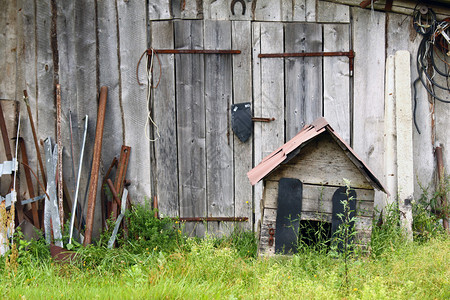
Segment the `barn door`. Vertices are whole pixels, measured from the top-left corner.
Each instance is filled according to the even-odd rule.
[[[297,252],[297,243],[299,228],[300,217],[302,208],[302,200],[303,186],[301,180],[290,178],[281,178],[279,182],[278,191],[276,227],[275,232],[275,253],[288,254],[292,254]]]
[[[154,61],[154,86],[158,77],[158,71],[161,65],[161,78],[159,86],[153,89],[153,115],[160,137],[154,144],[155,169],[154,182],[160,210],[164,215],[186,217],[248,217],[251,225],[252,207],[252,194],[251,185],[247,184],[246,173],[251,168],[252,156],[252,142],[243,143],[233,136],[231,128],[231,104],[251,101],[251,88],[244,83],[251,81],[250,54],[250,40],[244,37],[250,37],[250,22],[242,22],[202,20],[175,20],[173,21],[155,21],[151,22],[152,47],[156,49],[229,50],[233,49],[242,50],[240,55],[222,54],[160,54]],[[210,234],[232,230],[232,223],[223,223],[211,222],[207,224]],[[203,223],[187,223],[187,231],[199,236],[203,235],[206,229]],[[235,201],[235,193],[239,196],[239,201]],[[240,186],[235,189],[235,181]]]

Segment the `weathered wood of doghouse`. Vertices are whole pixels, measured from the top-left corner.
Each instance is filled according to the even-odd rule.
[[[357,195],[357,205],[356,214],[357,220],[355,226],[357,232],[356,243],[362,245],[367,245],[370,241],[374,203],[374,189],[361,172],[352,162],[342,149],[328,133],[323,133],[303,147],[297,155],[286,163],[281,165],[264,179],[262,223],[260,230],[260,237],[259,254],[270,255],[275,254],[275,241],[269,248],[269,228],[276,229],[278,186],[280,178],[296,178],[303,182],[303,191],[301,220],[310,220],[327,222],[331,223],[332,215],[332,198],[337,188],[345,185],[343,178],[350,180],[351,184]]]

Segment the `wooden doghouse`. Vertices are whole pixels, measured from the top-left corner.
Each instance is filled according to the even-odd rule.
[[[259,254],[265,255],[294,252],[300,223],[304,225],[304,221],[322,222],[330,227],[333,232],[342,220],[337,216],[343,209],[341,201],[350,198],[346,193],[344,178],[350,181],[351,195],[355,200],[350,202],[350,208],[357,218],[354,225],[356,229],[356,244],[364,245],[370,242],[374,205],[374,188],[386,192],[384,187],[364,162],[360,159],[349,145],[335,132],[324,118],[319,118],[310,125],[306,126],[293,138],[268,156],[257,166],[247,174],[253,186],[262,179],[264,184],[260,233]]]

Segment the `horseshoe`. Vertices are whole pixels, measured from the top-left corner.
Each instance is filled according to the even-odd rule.
[[[246,5],[244,1],[245,0],[233,0],[231,3],[231,9],[232,15],[235,15],[235,11],[234,8],[237,2],[241,3],[242,7],[242,15],[245,15],[246,9]]]

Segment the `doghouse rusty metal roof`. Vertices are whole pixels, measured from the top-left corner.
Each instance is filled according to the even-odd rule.
[[[301,148],[304,144],[325,132],[328,132],[348,157],[361,172],[373,187],[386,193],[387,193],[385,188],[366,164],[354,151],[333,129],[326,120],[326,119],[322,117],[317,119],[309,125],[307,125],[294,137],[262,160],[261,163],[247,173],[247,175],[252,185],[254,185],[266,176],[284,162],[286,162],[299,153]]]

